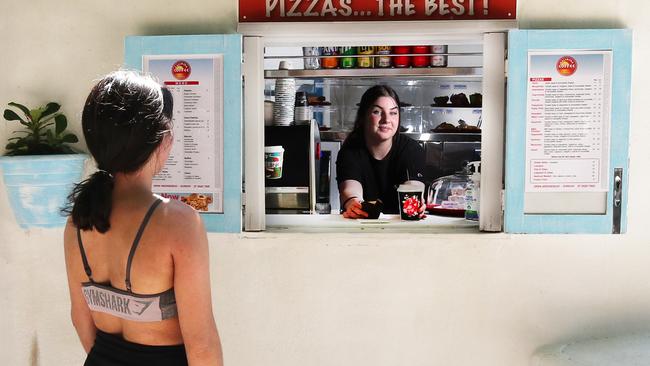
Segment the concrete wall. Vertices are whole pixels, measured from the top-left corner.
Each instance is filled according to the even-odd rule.
[[[591,336],[650,330],[650,287],[647,260],[650,256],[645,213],[650,205],[647,140],[650,136],[646,112],[650,74],[646,69],[650,29],[646,17],[650,12],[650,4],[640,1],[574,0],[519,0],[519,16],[521,28],[594,28],[629,27],[635,29],[629,216],[628,234],[619,236],[433,235],[376,234],[340,235],[268,234],[210,235],[215,311],[222,337],[226,364],[246,366],[268,364],[292,366],[359,365],[525,365],[539,345]],[[0,16],[0,104],[15,101],[33,104],[54,100],[61,102],[75,131],[79,132],[78,116],[93,79],[120,66],[123,58],[123,37],[132,34],[186,34],[234,32],[236,25],[236,2],[227,0],[73,2],[36,0],[2,2]],[[14,221],[4,190],[0,189],[0,353],[4,365],[81,365],[85,356],[70,323],[60,230],[20,230]],[[0,141],[5,141],[11,130],[5,122],[0,123]]]

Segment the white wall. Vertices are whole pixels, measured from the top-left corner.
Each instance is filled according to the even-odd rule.
[[[650,136],[646,112],[650,74],[646,69],[650,29],[646,19],[650,6],[642,1],[573,0],[520,0],[519,17],[522,28],[563,28],[629,27],[635,30],[633,84],[629,219],[628,234],[619,236],[423,235],[384,234],[332,235],[269,234],[210,235],[216,315],[228,365],[399,365],[525,365],[536,348],[549,343],[595,335],[650,330],[650,273],[646,258],[650,258],[650,239],[645,239],[646,211],[650,205],[647,140]],[[30,104],[59,100],[77,132],[79,112],[93,79],[117,67],[122,63],[124,35],[183,34],[233,32],[236,26],[236,2],[229,0],[71,2],[31,1],[3,1],[0,6],[0,105],[13,100]],[[4,190],[0,190],[0,358],[7,365],[81,365],[84,355],[69,320],[60,230],[19,230],[13,218]],[[5,141],[10,130],[3,121],[0,126],[0,141]]]

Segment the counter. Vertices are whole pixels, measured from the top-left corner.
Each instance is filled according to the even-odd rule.
[[[377,231],[419,233],[475,233],[479,231],[477,221],[470,221],[463,218],[428,215],[423,219],[418,221],[409,221],[401,220],[399,215],[388,215],[382,214],[379,219],[345,219],[341,214],[314,215],[268,214],[266,218],[267,231],[312,232],[373,232]]]

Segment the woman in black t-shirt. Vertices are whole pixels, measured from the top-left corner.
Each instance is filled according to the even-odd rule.
[[[399,214],[397,186],[407,180],[422,180],[424,167],[424,151],[417,142],[399,134],[400,122],[399,98],[393,89],[384,85],[378,85],[366,90],[361,99],[353,130],[344,142],[337,159],[337,178],[343,215],[347,218],[364,218],[369,215],[361,209],[361,202],[381,199],[384,205],[383,213]]]

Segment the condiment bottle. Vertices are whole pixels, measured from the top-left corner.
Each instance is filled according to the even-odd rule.
[[[464,218],[470,220],[475,221],[479,220],[480,189],[480,161],[474,161],[469,163],[468,164],[468,168],[473,171],[472,175],[470,177],[470,182],[467,184],[465,192],[465,202],[466,206]]]

